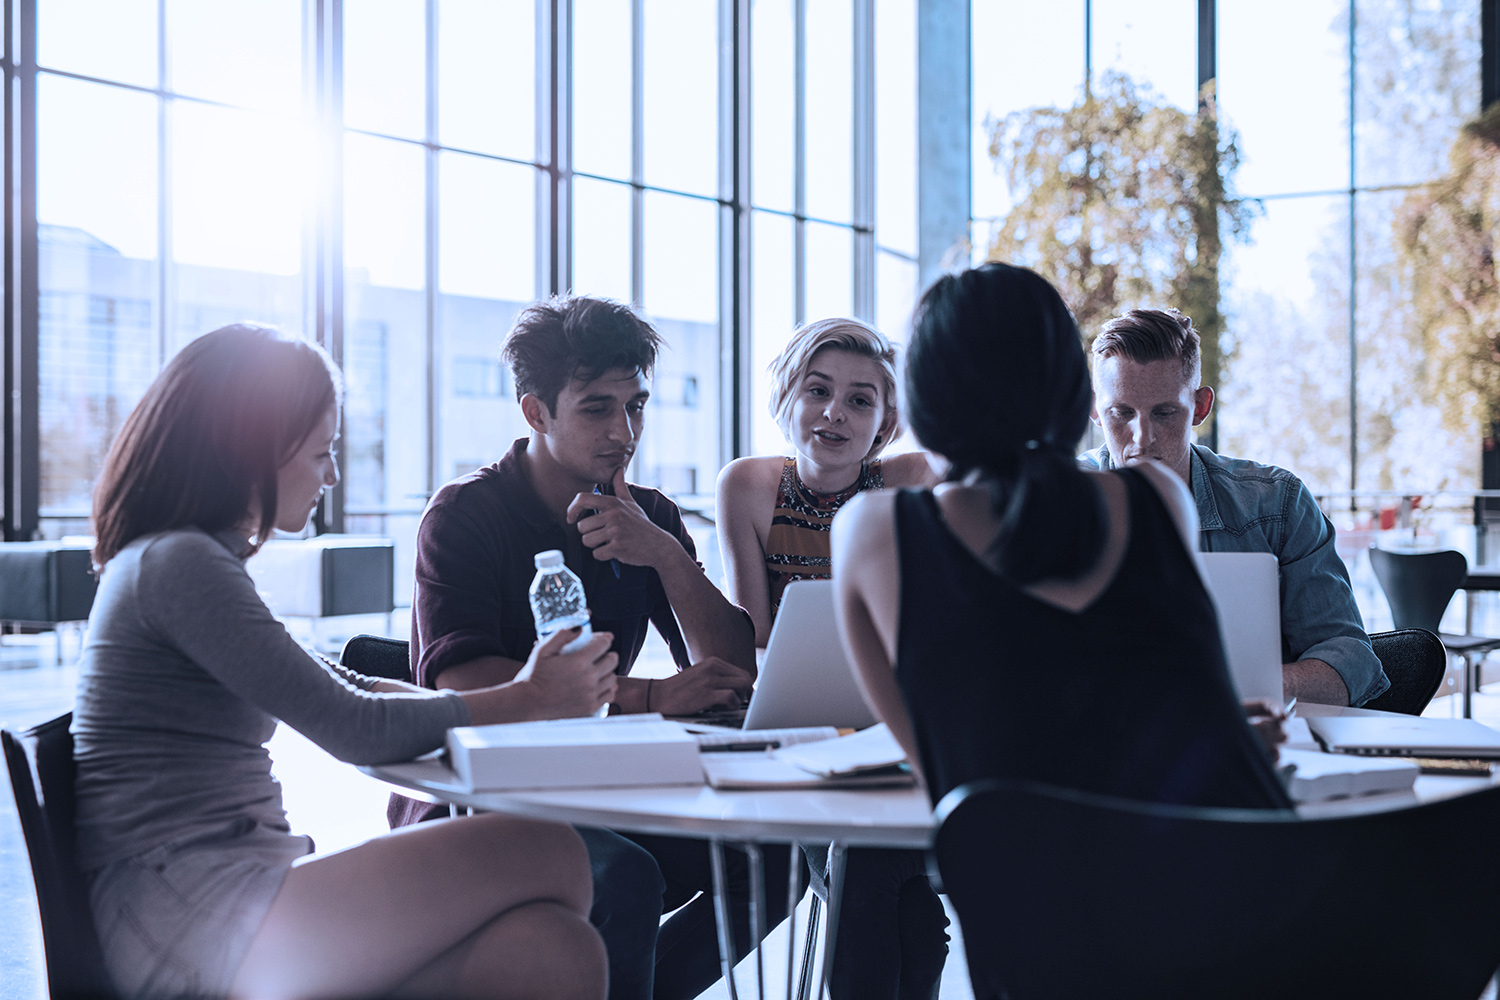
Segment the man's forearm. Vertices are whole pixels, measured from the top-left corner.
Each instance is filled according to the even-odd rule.
[[[728,601],[687,552],[679,547],[677,552],[668,556],[656,567],[670,605],[680,625],[691,660],[695,663],[710,656],[716,656],[752,672],[755,668],[753,627],[745,614]]]
[[[1320,659],[1306,659],[1283,665],[1283,683],[1284,697],[1288,699],[1295,697],[1301,702],[1346,706],[1350,704],[1349,691],[1342,678],[1332,666]]]

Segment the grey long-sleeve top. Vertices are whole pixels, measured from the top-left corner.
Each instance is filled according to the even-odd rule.
[[[288,830],[279,784],[272,775],[266,744],[279,718],[341,760],[359,764],[405,760],[440,746],[449,727],[470,723],[467,705],[453,692],[375,693],[373,679],[329,665],[300,647],[260,599],[239,555],[246,542],[231,531],[214,536],[187,528],[138,538],[107,563],[92,611],[72,726],[77,764],[77,848],[80,867],[87,871],[136,855],[158,845],[216,831],[247,817],[271,829]]]

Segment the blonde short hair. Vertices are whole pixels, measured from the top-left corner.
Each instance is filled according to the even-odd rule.
[[[852,318],[836,317],[806,323],[796,329],[782,351],[767,367],[772,379],[768,408],[785,436],[791,440],[790,418],[798,387],[809,369],[815,355],[824,348],[836,348],[874,361],[880,369],[884,415],[881,434],[866,458],[872,458],[902,434],[902,427],[897,407],[896,348],[887,337],[864,322]]]

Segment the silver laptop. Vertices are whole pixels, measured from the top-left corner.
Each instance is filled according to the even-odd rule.
[[[808,726],[867,727],[878,721],[865,701],[843,647],[834,616],[833,581],[794,581],[786,587],[767,645],[744,723],[744,729],[773,729]]]
[[[1310,716],[1307,720],[1309,727],[1330,752],[1415,757],[1454,758],[1500,758],[1500,732],[1471,719],[1424,718],[1399,715],[1367,716],[1342,715],[1338,716]]]
[[[834,617],[833,585],[831,581],[795,581],[787,586],[766,649],[744,724],[746,730],[828,725],[861,729],[878,721],[864,699],[842,645]],[[1240,698],[1264,698],[1278,702],[1283,698],[1278,567],[1275,557],[1267,553],[1201,553],[1205,582],[1216,607],[1231,674]]]
[[[1263,698],[1279,703],[1283,700],[1278,562],[1270,553],[1200,552],[1205,583],[1216,608],[1229,667],[1237,692],[1242,699]]]

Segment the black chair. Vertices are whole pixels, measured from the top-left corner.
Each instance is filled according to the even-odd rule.
[[[347,640],[340,653],[339,664],[367,676],[406,681],[411,681],[412,677],[409,660],[409,643],[405,640],[359,633]]]
[[[1372,634],[1369,638],[1391,686],[1383,693],[1362,707],[1417,716],[1421,715],[1441,685],[1447,669],[1447,651],[1437,635],[1425,629],[1410,628]]]
[[[1415,807],[1357,816],[1302,821],[1288,812],[1153,805],[1018,781],[988,780],[956,788],[938,805],[935,856],[947,892],[960,920],[976,1000],[1100,997],[1169,1000],[1173,998],[1357,997],[1361,1000],[1472,1000],[1484,990],[1500,961],[1500,858],[1493,851],[1471,852],[1463,866],[1426,864],[1442,844],[1489,842],[1500,828],[1500,787]]]
[[[112,997],[83,879],[76,867],[74,852],[74,765],[70,713],[19,733],[0,729],[0,740],[30,861],[38,899],[50,996],[56,1000]]]
[[[1463,717],[1472,716],[1472,696],[1477,687],[1478,664],[1488,652],[1500,647],[1500,638],[1440,632],[1439,622],[1454,594],[1462,585],[1467,575],[1467,561],[1462,553],[1452,550],[1425,552],[1394,552],[1372,546],[1369,552],[1371,564],[1391,607],[1394,624],[1398,629],[1418,628],[1437,633],[1448,652],[1461,658],[1464,666]]]

